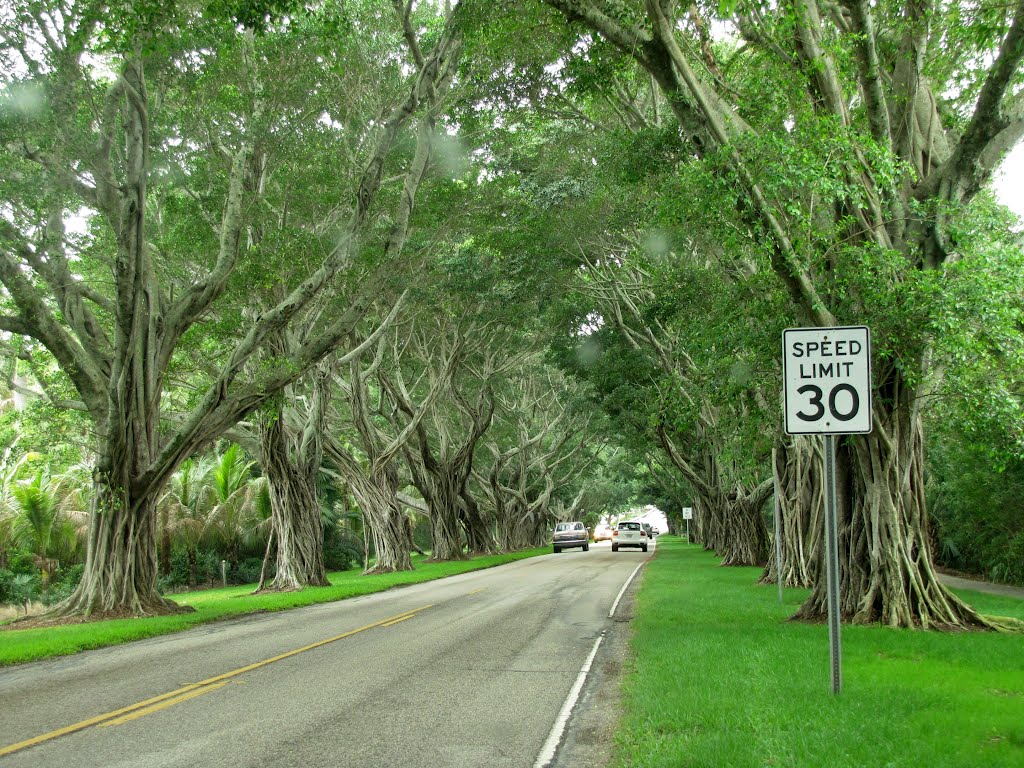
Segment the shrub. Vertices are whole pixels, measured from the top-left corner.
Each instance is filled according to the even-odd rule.
[[[43,600],[48,605],[56,604],[68,598],[79,584],[84,570],[84,564],[75,564],[69,566],[65,566],[58,569],[53,576],[48,590],[43,596]]]
[[[984,444],[970,442],[966,437],[951,431],[944,440],[932,439],[929,455],[929,501],[934,524],[935,552],[938,564],[994,581],[1024,584],[1024,461],[1010,458],[998,467]]]
[[[258,582],[262,566],[262,558],[251,557],[243,560],[229,573],[229,582],[233,584],[248,584]],[[273,569],[272,564],[268,566],[268,578],[272,575]]]
[[[15,573],[8,569],[0,569],[0,604],[5,604],[14,602],[13,596],[13,584]]]
[[[189,562],[188,553],[185,549],[179,548],[173,548],[171,553],[170,564],[170,572],[158,580],[158,582],[163,590],[170,590],[178,587],[187,586],[189,581]]]
[[[158,578],[158,589],[165,592],[171,592],[190,586],[190,578],[189,551],[182,547],[172,548],[170,573]],[[199,550],[195,555],[195,586],[199,587],[217,584],[221,583],[221,559],[213,550]]]
[[[22,551],[12,555],[9,559],[9,569],[16,574],[37,574],[38,570],[35,564],[33,553]]]
[[[324,552],[325,566],[328,571],[341,571],[351,569],[355,563],[360,563],[362,559],[362,540],[344,532],[340,532],[325,540]]]

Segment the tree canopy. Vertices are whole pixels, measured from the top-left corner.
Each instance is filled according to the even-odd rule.
[[[907,626],[988,625],[935,577],[936,560],[1020,577],[1024,510],[976,515],[954,499],[972,473],[992,474],[991,499],[1001,499],[1024,461],[1021,225],[987,190],[994,171],[1024,132],[1024,4],[844,2],[617,3],[605,0],[428,3],[345,0],[134,4],[113,9],[92,1],[20,0],[0,13],[0,329],[7,390],[28,401],[5,404],[0,425],[11,470],[28,450],[48,452],[53,475],[80,462],[92,467],[83,579],[59,612],[145,614],[179,609],[158,591],[177,550],[194,582],[202,547],[219,546],[234,563],[263,554],[261,588],[294,589],[324,582],[327,553],[360,537],[367,570],[404,569],[423,538],[436,559],[545,543],[554,519],[610,519],[643,502],[698,509],[694,535],[728,563],[783,568],[790,582],[815,588],[799,615],[820,616],[820,466],[815,442],[781,433],[780,331],[788,326],[870,325],[874,356],[873,433],[841,441],[844,619]],[[777,487],[783,508],[784,564],[771,557],[765,505]],[[231,497],[204,463],[232,455],[241,471]],[[968,540],[998,525],[1004,542],[983,556]],[[46,484],[25,471],[10,482],[22,496]],[[45,560],[46,543],[19,535],[17,540]],[[44,504],[34,519],[61,517]]]

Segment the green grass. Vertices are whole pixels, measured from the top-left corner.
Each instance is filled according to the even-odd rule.
[[[756,586],[759,568],[720,568],[716,557],[674,537],[659,537],[657,556],[647,567],[637,599],[632,642],[634,652],[624,685],[625,713],[616,736],[616,766],[747,768],[781,767],[968,768],[1024,766],[1024,636],[991,632],[943,633],[873,627],[842,626],[843,692],[837,697],[830,693],[828,627],[787,622],[808,591],[787,589],[780,605],[776,586]],[[1024,619],[1024,601],[962,590],[959,594],[985,613]]]
[[[196,608],[194,613],[146,618],[103,621],[38,629],[0,631],[0,666],[15,664],[97,648],[180,631],[197,625],[244,614],[285,610],[296,607],[345,599],[504,564],[550,552],[548,546],[514,553],[479,557],[463,561],[435,563],[414,560],[415,571],[363,576],[358,570],[329,573],[330,587],[309,588],[301,591],[252,595],[255,584],[175,594],[173,600]]]

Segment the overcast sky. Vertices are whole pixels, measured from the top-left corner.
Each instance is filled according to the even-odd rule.
[[[1024,143],[1018,143],[1005,160],[1000,171],[996,173],[993,179],[993,188],[998,199],[1005,205],[1015,212],[1019,218],[1024,219]]]

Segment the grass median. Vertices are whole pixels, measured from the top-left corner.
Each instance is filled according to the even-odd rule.
[[[830,692],[828,627],[788,622],[808,591],[788,588],[780,605],[776,586],[756,586],[760,568],[720,568],[716,557],[675,537],[658,538],[657,556],[647,567],[637,599],[632,641],[634,657],[624,683],[624,715],[616,736],[616,766],[747,768],[781,767],[964,768],[1024,766],[1024,635],[989,632],[944,633],[844,625],[842,629],[843,692],[835,697]],[[956,590],[983,613],[1024,619],[1023,600]]]
[[[468,560],[447,562],[427,562],[414,557],[415,570],[395,573],[363,576],[358,570],[329,573],[330,586],[309,588],[301,591],[252,595],[255,584],[181,593],[170,595],[177,602],[193,606],[194,612],[180,615],[92,622],[35,629],[6,629],[0,632],[0,666],[28,662],[180,631],[201,624],[250,613],[278,611],[314,604],[340,600],[505,564],[550,552],[549,546],[513,553],[477,557]]]

